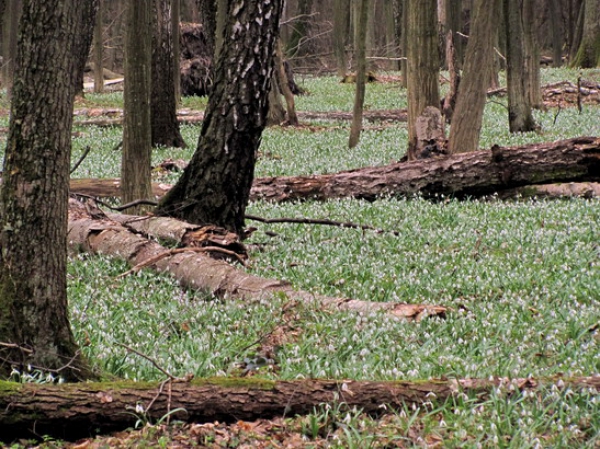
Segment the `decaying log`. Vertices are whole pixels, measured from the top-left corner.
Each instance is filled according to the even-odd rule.
[[[551,143],[529,145],[521,147],[494,147],[490,150],[458,154],[446,157],[392,164],[378,167],[369,167],[332,174],[290,177],[257,178],[254,183],[251,193],[252,200],[287,201],[312,199],[319,200],[347,197],[370,199],[388,196],[412,196],[418,194],[428,197],[447,195],[458,197],[479,197],[527,185],[543,184],[561,182],[600,182],[600,137],[580,137]]]
[[[407,404],[417,404],[442,402],[458,393],[466,393],[483,401],[492,389],[509,394],[514,391],[535,390],[544,385],[553,385],[575,389],[600,389],[600,376],[569,379],[509,379],[503,378],[492,380],[471,379],[436,380],[412,382],[406,381],[365,381],[319,380],[275,381],[253,378],[219,378],[147,383],[122,382],[116,383],[91,383],[56,385],[21,384],[0,382],[0,440],[11,441],[17,438],[39,437],[46,435],[73,440],[104,432],[132,427],[140,416],[156,422],[172,411],[171,418],[191,422],[236,421],[308,414],[323,404],[342,404],[349,409],[357,408],[368,414],[379,415],[403,408]]]
[[[329,297],[295,289],[286,281],[263,278],[246,273],[223,261],[212,258],[192,247],[187,251],[170,251],[155,241],[133,232],[130,228],[136,224],[143,227],[143,233],[148,234],[154,229],[176,238],[181,235],[184,243],[188,244],[183,236],[194,232],[194,225],[173,225],[176,220],[159,217],[150,217],[142,219],[126,219],[129,223],[125,226],[108,218],[92,218],[89,211],[83,204],[71,199],[69,205],[68,243],[72,249],[93,253],[99,253],[123,259],[133,266],[146,266],[147,261],[152,261],[151,269],[169,274],[177,279],[185,287],[206,291],[218,297],[236,298],[250,300],[257,300],[278,295],[283,295],[290,299],[328,310],[362,312],[367,313],[380,311],[399,318],[418,321],[428,316],[445,316],[448,309],[442,306],[413,304],[372,302],[355,299]],[[175,228],[173,232],[168,231],[170,227]]]

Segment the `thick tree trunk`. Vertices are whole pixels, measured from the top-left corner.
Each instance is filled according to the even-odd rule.
[[[514,133],[519,132],[527,132],[535,130],[536,125],[532,114],[530,97],[527,90],[527,79],[525,71],[525,66],[523,50],[524,45],[523,42],[524,33],[523,26],[523,12],[520,0],[504,0],[504,7],[506,23],[507,59],[507,78],[509,121],[510,132]]]
[[[451,153],[476,151],[479,147],[479,140],[487,94],[487,89],[493,62],[493,45],[496,32],[495,22],[499,11],[499,0],[475,0],[472,11],[472,15],[470,36],[466,51],[462,81],[459,87],[457,102],[454,111],[448,146]]]
[[[535,0],[523,0],[523,44],[525,71],[525,78],[526,93],[532,108],[541,109],[543,105],[542,99],[540,69],[540,64],[541,58],[537,35],[539,10],[535,10]]]
[[[151,142],[153,147],[160,146],[183,148],[186,146],[181,134],[177,117],[177,102],[175,93],[174,70],[175,62],[173,44],[173,24],[171,6],[172,0],[154,0],[152,10],[154,17],[152,39],[152,63],[151,86],[152,92],[150,104],[151,112]]]
[[[583,28],[581,42],[576,54],[571,63],[571,67],[591,68],[600,66],[600,0],[585,0],[583,5],[584,11]]]
[[[507,189],[527,185],[561,182],[600,181],[600,138],[582,137],[548,144],[535,144],[522,147],[504,148],[496,147],[488,150],[459,154],[445,158],[399,163],[378,167],[370,167],[332,174],[294,177],[260,178],[254,181],[251,199],[272,201],[317,200],[348,197],[371,199],[392,195],[409,197],[418,194],[428,197],[451,195],[458,197],[475,197],[492,194]]]
[[[66,385],[4,384],[0,390],[0,408],[11,412],[0,414],[0,426],[4,429],[0,438],[10,441],[19,438],[30,438],[45,435],[72,440],[91,436],[95,434],[132,427],[138,419],[136,414],[143,414],[153,421],[157,421],[170,413],[173,419],[190,422],[243,421],[308,414],[323,404],[342,404],[350,410],[356,408],[367,414],[380,415],[401,410],[408,404],[441,403],[459,394],[467,394],[483,402],[493,390],[511,394],[517,391],[534,391],[542,387],[568,388],[572,390],[600,388],[600,377],[582,377],[568,379],[552,378],[544,379],[520,378],[431,380],[427,381],[365,381],[312,379],[289,381],[276,381],[253,378],[218,378],[190,380],[173,380],[167,383],[148,382],[144,383],[125,382]]]
[[[121,186],[124,203],[149,198],[151,194],[151,94],[151,20],[152,2],[133,0],[128,0],[126,11],[125,54],[124,117],[122,162],[121,169]],[[137,213],[142,213],[149,208],[141,206],[137,208]]]
[[[408,24],[407,28],[408,40],[407,50],[408,66],[408,159],[412,160],[416,159],[422,148],[417,135],[417,119],[424,111],[426,107],[440,108],[439,79],[439,71],[440,65],[438,45],[437,8],[436,0],[408,0]]]
[[[274,48],[278,30],[282,4],[281,0],[253,2],[246,0],[237,0],[229,4],[230,13],[225,34],[227,43],[219,54],[215,74],[216,80],[209,100],[197,149],[190,163],[177,184],[164,199],[157,210],[158,214],[172,216],[196,223],[216,224],[240,234],[244,227],[244,215],[253,178],[255,160],[267,114]]]
[[[91,375],[80,354],[70,329],[67,308],[66,269],[67,204],[69,185],[69,168],[74,97],[77,91],[91,42],[96,2],[48,0],[44,2],[26,2],[21,17],[21,39],[17,54],[15,79],[0,201],[0,342],[4,343],[0,358],[0,378],[8,376],[13,368],[23,372],[30,366],[35,369],[50,370],[68,380],[82,379]]]

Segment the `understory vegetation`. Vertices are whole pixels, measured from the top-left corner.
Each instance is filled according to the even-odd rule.
[[[565,377],[598,375],[600,369],[600,200],[596,199],[458,200],[441,196],[435,202],[417,197],[409,199],[388,198],[370,202],[352,199],[282,204],[251,203],[247,213],[266,218],[310,218],[359,223],[382,231],[287,223],[269,224],[247,221],[246,225],[258,228],[248,241],[250,256],[248,271],[263,277],[288,280],[295,287],[320,294],[366,300],[441,305],[452,309],[445,318],[431,317],[413,323],[377,313],[332,312],[295,304],[281,297],[255,302],[217,299],[203,293],[183,289],[171,278],[147,271],[119,278],[129,268],[122,262],[90,254],[72,254],[68,274],[71,325],[86,357],[105,375],[138,380],[165,379],[152,363],[127,350],[126,346],[145,354],[174,376],[236,376],[251,364],[251,375],[280,379],[319,378],[378,380],[417,380],[434,378]],[[337,406],[324,406],[307,417],[277,421],[308,447],[398,447],[438,445],[449,447],[597,447],[600,442],[600,393],[559,387],[555,385],[528,392],[507,394],[499,391],[484,400],[464,394],[445,402],[398,410],[380,421]],[[256,177],[328,173],[370,165],[384,165],[402,158],[406,148],[406,123],[367,122],[358,148],[347,150],[350,121],[323,120],[303,121],[302,128],[273,127],[264,132],[256,172]],[[584,135],[600,135],[599,107],[588,105],[535,112],[540,132],[514,135],[509,133],[505,98],[495,97],[487,103],[480,147],[550,141]],[[91,151],[72,177],[119,177],[121,128],[75,126],[73,162],[90,146]],[[297,111],[352,111],[354,87],[332,77],[297,79],[310,94],[296,99]],[[366,110],[406,108],[406,92],[396,83],[375,83],[367,85]],[[161,148],[152,152],[155,165],[167,158],[190,160],[201,128],[185,124],[182,129],[188,149]],[[262,338],[283,324],[292,334],[267,363],[253,363]],[[582,78],[600,81],[600,71],[542,70],[543,83]],[[87,94],[77,107],[120,107],[122,100],[119,92],[101,95]],[[47,376],[36,372],[14,374],[22,380],[45,381]],[[155,172],[155,181],[173,183],[179,173]],[[184,99],[183,108],[204,108],[204,99]],[[215,436],[193,440],[199,445],[217,442]],[[283,310],[296,306],[293,324]],[[160,444],[155,435],[147,444]],[[202,438],[211,433],[203,427]]]

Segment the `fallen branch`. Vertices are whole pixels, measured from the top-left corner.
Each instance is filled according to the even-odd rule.
[[[401,234],[397,231],[379,229],[368,225],[362,225],[351,222],[343,222],[325,219],[292,218],[282,218],[268,219],[252,215],[245,215],[246,219],[270,224],[275,223],[287,223],[310,224],[314,224],[347,228],[366,230],[371,230],[377,233],[391,233],[397,236]]]
[[[291,381],[276,381],[254,378],[218,378],[194,380],[190,382],[169,382],[169,392],[163,392],[164,382],[145,382],[91,383],[56,385],[21,384],[2,382],[0,390],[0,417],[1,439],[8,441],[45,435],[73,440],[100,432],[112,431],[133,426],[140,416],[155,422],[172,411],[174,419],[191,422],[235,421],[300,415],[311,413],[315,407],[325,404],[341,404],[349,409],[357,408],[368,414],[379,415],[403,408],[408,404],[441,403],[458,394],[465,393],[480,401],[485,400],[493,389],[498,394],[511,394],[517,391],[534,391],[542,387],[554,386],[559,388],[582,389],[600,389],[600,376],[575,378],[518,379],[498,378],[492,380],[474,379],[461,379],[418,381],[375,381],[325,380],[312,379]]]

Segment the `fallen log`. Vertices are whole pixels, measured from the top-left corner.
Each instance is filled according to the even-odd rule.
[[[207,256],[205,252],[193,246],[171,250],[167,249],[154,240],[132,231],[132,227],[139,226],[138,232],[177,239],[187,245],[198,227],[193,225],[185,224],[169,218],[155,217],[139,217],[133,220],[125,217],[126,226],[105,216],[93,218],[86,206],[71,198],[69,205],[68,242],[71,249],[92,253],[98,253],[123,259],[135,268],[149,268],[172,275],[185,287],[209,292],[218,297],[251,300],[267,299],[275,295],[282,295],[292,300],[329,310],[340,311],[351,311],[369,313],[378,311],[389,314],[395,317],[418,321],[428,316],[445,316],[448,309],[444,306],[397,303],[370,302],[356,299],[329,297],[295,289],[287,281],[263,278],[249,274],[223,261]]]
[[[490,150],[462,153],[446,157],[395,163],[384,166],[363,168],[331,174],[290,177],[255,178],[251,193],[251,200],[277,201],[318,200],[351,197],[371,200],[387,196],[413,196],[418,194],[427,197],[452,196],[460,198],[469,197],[480,197],[523,186],[561,182],[600,182],[600,137],[578,137],[551,143],[535,144],[518,147],[494,147]]]
[[[543,386],[554,385],[560,388],[583,389],[600,389],[600,377],[583,377],[570,379],[517,379],[499,378],[491,380],[467,379],[416,381],[378,381],[316,380],[276,381],[254,378],[174,379],[160,383],[149,382],[88,383],[56,385],[43,385],[0,382],[0,439],[8,442],[20,438],[40,438],[45,435],[71,440],[134,426],[138,418],[156,422],[170,413],[172,419],[190,422],[204,422],[267,419],[275,417],[304,415],[325,404],[342,404],[349,409],[355,407],[368,414],[379,415],[401,409],[409,404],[440,403],[462,392],[483,401],[493,388],[498,394],[537,389]]]
[[[306,176],[255,178],[250,196],[252,200],[283,201],[350,197],[370,199],[387,196],[412,196],[420,194],[427,198],[442,195],[452,195],[456,197],[479,197],[497,193],[502,197],[513,197],[524,191],[527,195],[554,196],[597,196],[598,187],[591,183],[600,182],[600,137],[579,137],[551,143],[535,144],[519,147],[500,147],[469,153],[461,153],[446,157],[394,163],[386,166],[362,168],[338,173]],[[71,179],[71,192],[98,197],[120,197],[119,179]],[[153,192],[158,199],[172,187],[167,184],[153,183]],[[570,188],[553,188],[544,186],[558,183],[572,183]]]

